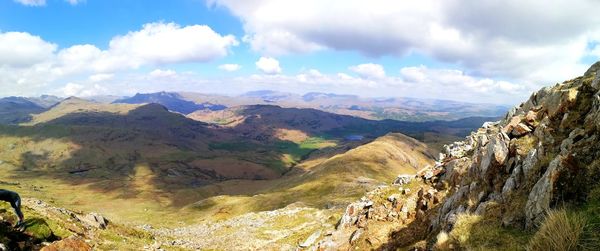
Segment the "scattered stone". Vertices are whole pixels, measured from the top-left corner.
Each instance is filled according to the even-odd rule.
[[[303,242],[299,245],[300,247],[305,248],[310,246],[313,245],[320,236],[321,234],[321,230],[318,230],[312,234]]]
[[[396,195],[390,195],[387,199],[388,201],[393,203],[397,200]]]
[[[363,233],[365,231],[362,229],[356,229],[352,234],[349,240],[350,244],[353,245],[355,244]]]
[[[403,175],[398,175],[395,180],[394,180],[392,184],[397,185],[404,185],[409,183],[414,179],[414,175],[402,174]]]

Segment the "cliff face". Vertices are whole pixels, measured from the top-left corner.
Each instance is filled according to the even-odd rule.
[[[385,213],[408,212],[408,217],[397,216],[399,222],[392,227],[388,227],[387,240],[378,241],[376,245],[367,235],[362,243],[360,238],[338,241],[343,247],[350,246],[377,248],[385,250],[406,247],[421,249],[460,249],[481,248],[490,243],[490,248],[511,249],[525,249],[532,235],[544,221],[549,210],[556,208],[581,208],[600,200],[600,61],[591,67],[583,76],[541,90],[534,94],[525,102],[509,111],[501,121],[486,123],[463,141],[447,145],[436,165],[416,176],[410,184],[411,190],[420,192],[412,197],[393,202],[401,206],[387,205],[367,200],[350,205],[341,221],[341,226],[332,236],[344,229],[360,233],[371,233],[382,225],[368,216],[380,204],[387,209]],[[360,216],[352,218],[356,206],[366,214],[366,223],[360,221]],[[473,240],[479,238],[482,242],[467,246],[469,234]],[[320,247],[331,247],[334,241],[322,240]],[[600,221],[600,214],[595,206],[593,219]],[[376,192],[366,199],[387,196]],[[485,231],[493,232],[498,236],[485,236]],[[407,185],[399,184],[397,189],[403,191]],[[481,227],[476,230],[471,229],[476,225]]]

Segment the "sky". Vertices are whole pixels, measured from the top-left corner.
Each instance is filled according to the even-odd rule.
[[[540,88],[579,76],[593,63],[600,59],[600,0],[566,0],[544,1],[520,0],[490,1],[431,0],[409,1],[387,0],[146,0],[0,0],[0,96],[35,96],[46,94],[62,96],[130,95],[160,91],[186,91],[235,95],[249,91],[266,89],[298,93],[315,91],[358,95],[366,97],[411,97],[513,105],[523,101]]]

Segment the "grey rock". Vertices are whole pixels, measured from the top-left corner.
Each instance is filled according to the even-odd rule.
[[[562,167],[560,164],[561,160],[561,156],[559,155],[550,162],[549,166],[544,174],[537,182],[529,194],[525,207],[526,219],[526,227],[531,228],[537,225],[543,218],[544,214],[550,207],[550,203],[553,196],[554,184],[555,177]]]
[[[533,169],[537,163],[538,162],[537,153],[537,149],[532,149],[534,150],[530,151],[523,161],[522,168],[523,173],[526,179],[530,179],[533,175]]]
[[[407,174],[401,174],[403,175],[398,175],[395,180],[394,180],[392,184],[397,185],[402,185],[410,183],[414,178],[416,176]]]
[[[362,229],[356,229],[352,234],[349,240],[349,241],[351,245],[355,244],[363,233],[365,231]]]
[[[82,222],[92,227],[101,229],[105,229],[107,226],[109,222],[105,217],[97,213],[92,212],[84,216],[77,216],[78,219]]]
[[[357,202],[349,204],[347,207],[344,214],[341,219],[339,224],[338,227],[339,228],[347,227],[353,225],[357,222],[358,218],[359,215],[363,213],[363,210],[367,204],[366,202]]]
[[[320,236],[321,234],[321,230],[318,230],[312,234],[303,242],[299,245],[300,247],[305,248],[310,246],[313,245]]]

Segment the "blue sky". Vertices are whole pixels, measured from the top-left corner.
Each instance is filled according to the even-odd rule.
[[[269,89],[301,93],[315,91],[358,94],[364,96],[404,96],[512,104],[521,100],[540,87],[580,75],[600,54],[600,18],[592,11],[600,7],[596,1],[562,1],[541,5],[535,1],[510,1],[504,4],[486,2],[466,5],[459,0],[407,2],[387,0],[306,1],[284,0],[184,0],[162,1],[126,0],[0,0],[0,88],[0,96],[18,95],[29,96],[47,93],[64,96],[122,95],[163,90],[237,94],[248,90]]]

